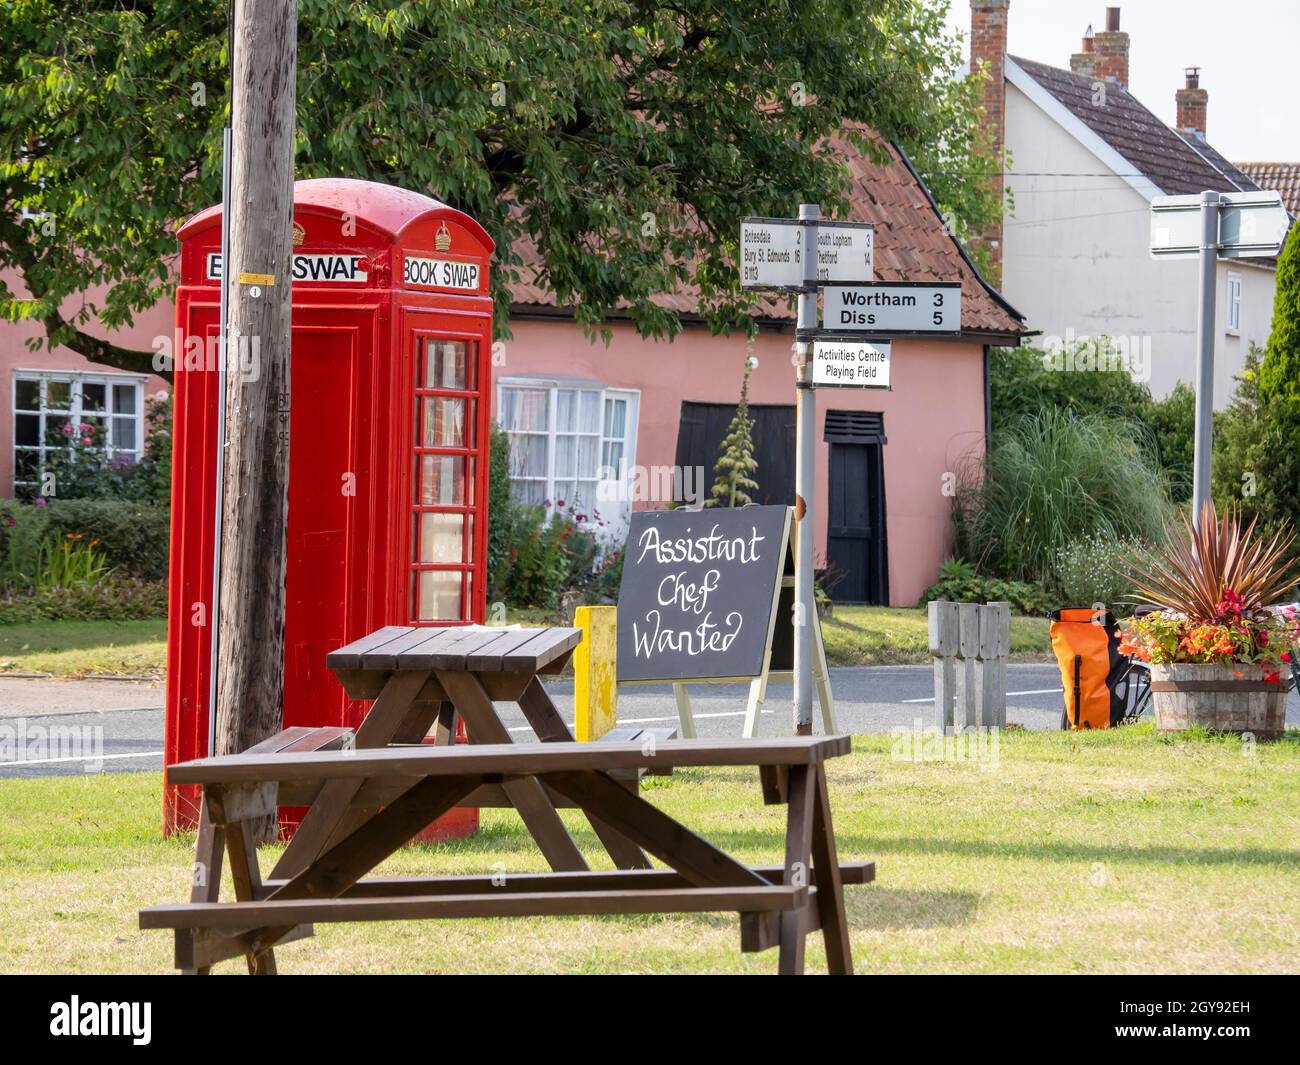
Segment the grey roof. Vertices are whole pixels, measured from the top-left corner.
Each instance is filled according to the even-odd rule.
[[[1019,57],[1008,56],[1068,110],[1128,161],[1136,173],[1146,178],[1167,195],[1189,194],[1204,191],[1248,191],[1256,188],[1250,180],[1199,137],[1180,134],[1166,125],[1117,82],[1106,82],[1104,106],[1093,104],[1095,79]]]

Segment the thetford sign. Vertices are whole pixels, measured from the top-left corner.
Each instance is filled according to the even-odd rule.
[[[786,506],[750,506],[739,508],[639,512],[632,515],[618,603],[617,629],[619,681],[674,680],[756,676],[762,671],[777,583],[782,571]]]
[[[360,266],[363,256],[348,254],[305,254],[295,253],[292,258],[292,281],[302,283],[365,283],[368,279],[368,272]],[[220,252],[207,254],[207,279],[217,281],[222,280],[222,258]]]
[[[410,286],[420,287],[472,291],[477,291],[480,283],[480,265],[473,262],[404,256],[403,281]]]
[[[803,259],[809,225],[798,220],[752,218],[741,222],[741,287],[761,289],[798,289],[804,284]],[[871,223],[839,222],[825,221],[816,226],[816,279],[818,283],[835,282],[865,282],[873,279],[874,251],[874,231]]]

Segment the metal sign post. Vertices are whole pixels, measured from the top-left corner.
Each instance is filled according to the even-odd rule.
[[[1198,287],[1197,358],[1193,485],[1193,519],[1198,524],[1202,508],[1210,500],[1212,443],[1213,389],[1217,261],[1279,255],[1291,221],[1277,190],[1251,192],[1203,192],[1197,195],[1155,197],[1150,204],[1150,253],[1154,259],[1199,259]]]
[[[812,368],[811,343],[796,340],[796,391],[795,606],[793,670],[794,722],[796,735],[810,735],[812,730],[813,663],[813,626],[816,617],[813,587],[814,489],[815,422],[816,416]],[[817,266],[815,254],[803,257],[803,290],[798,295],[797,330],[815,329],[817,322]],[[799,220],[811,223],[812,244],[816,246],[818,239],[816,222],[821,212],[817,204],[800,204]]]

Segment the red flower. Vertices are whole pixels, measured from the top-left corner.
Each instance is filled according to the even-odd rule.
[[[1290,652],[1283,652],[1280,657],[1282,661],[1288,664],[1292,662],[1292,657]]]

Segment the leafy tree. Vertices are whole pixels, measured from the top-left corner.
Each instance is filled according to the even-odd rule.
[[[1175,503],[1191,500],[1194,459],[1195,427],[1195,392],[1187,383],[1180,381],[1166,397],[1153,403],[1146,423],[1154,435],[1158,445],[1160,465],[1167,472],[1171,498]]]
[[[722,444],[722,451],[715,465],[716,479],[711,491],[712,497],[705,505],[721,504],[730,507],[753,503],[749,490],[757,491],[759,486],[752,476],[758,467],[753,451],[752,431],[755,423],[749,416],[748,384],[754,363],[747,355],[739,403]]]
[[[920,5],[911,0],[810,0],[806,3],[625,0],[299,0],[297,172],[302,177],[345,174],[423,190],[481,219],[499,246],[493,278],[500,330],[505,331],[509,281],[522,270],[519,248],[531,243],[541,258],[540,278],[589,330],[618,306],[644,335],[673,336],[681,327],[679,315],[654,297],[690,282],[699,287],[703,314],[715,329],[750,325],[734,265],[740,218],[750,214],[789,215],[799,201],[818,201],[829,216],[844,208],[849,182],[828,136],[867,126],[908,150],[944,210],[977,229],[1002,208],[971,172],[967,152],[982,136],[972,83],[954,86],[960,51],[944,32],[943,4]],[[172,292],[175,223],[219,198],[219,143],[227,106],[225,2],[212,0],[26,0],[0,7],[0,183],[0,268],[15,270],[21,284],[0,283],[0,317],[39,321],[50,344],[65,344],[95,361],[133,370],[149,369],[152,353],[127,350],[92,334],[94,320],[111,331]]]
[[[1277,264],[1273,320],[1260,375],[1261,398],[1266,403],[1280,396],[1300,398],[1300,226],[1292,226]]]
[[[992,350],[990,360],[990,384],[993,432],[998,433],[1020,423],[1025,416],[1035,416],[1048,408],[1146,422],[1151,417],[1153,402],[1149,389],[1124,370],[1081,370],[1055,369],[1052,355],[1039,349],[1022,347]]]

